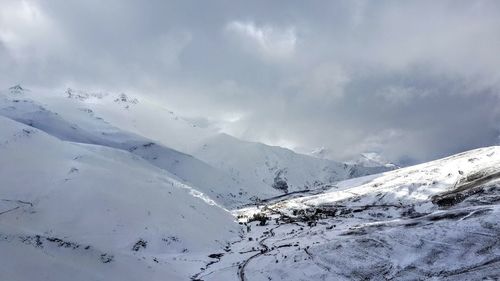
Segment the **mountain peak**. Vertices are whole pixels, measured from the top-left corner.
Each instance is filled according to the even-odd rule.
[[[10,93],[15,94],[22,94],[26,89],[21,86],[20,84],[17,84],[9,88]]]
[[[354,160],[355,163],[367,167],[381,167],[379,166],[390,168],[400,168],[399,166],[389,161],[383,157],[380,153],[374,152],[363,152],[365,153],[361,153],[358,159]]]

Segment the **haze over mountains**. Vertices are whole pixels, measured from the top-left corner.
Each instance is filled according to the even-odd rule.
[[[209,121],[223,127],[225,132],[238,138],[296,149],[303,146],[305,154],[322,147],[330,152],[328,158],[340,161],[349,161],[366,152],[376,152],[394,164],[405,166],[432,160],[476,148],[499,144],[500,128],[500,59],[499,55],[500,3],[494,0],[471,0],[458,4],[451,0],[436,3],[432,1],[335,1],[309,3],[284,1],[270,3],[257,1],[229,4],[225,1],[154,1],[148,5],[134,0],[111,1],[104,4],[96,1],[26,0],[0,0],[0,87],[5,88],[20,83],[28,87],[91,89],[147,96],[178,111],[203,126]]]

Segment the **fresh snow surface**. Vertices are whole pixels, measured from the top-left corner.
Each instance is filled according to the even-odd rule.
[[[155,103],[140,97],[71,90],[59,93],[29,90],[18,85],[0,93],[0,280],[107,280],[418,280],[498,280],[500,276],[500,147],[481,148],[423,164],[396,170],[370,162],[368,167],[346,164],[299,154],[287,149],[238,140],[209,127],[200,127]],[[364,158],[381,163],[375,154]]]
[[[231,240],[236,239],[239,230],[232,215],[199,192],[173,178],[169,173],[128,152],[95,145],[83,145],[62,141],[34,128],[0,117],[0,260],[0,280],[185,280],[189,273],[203,265],[202,261],[194,262],[198,255],[205,257],[207,252],[220,251]]]
[[[331,189],[323,193],[299,198],[283,199],[263,205],[238,210],[234,212],[246,226],[244,239],[232,246],[232,252],[210,267],[210,274],[200,275],[202,280],[230,280],[237,274],[239,280],[498,280],[500,276],[500,227],[498,219],[500,215],[500,147],[489,147],[466,152],[443,159],[386,173],[341,182]],[[268,218],[263,227],[259,221],[248,222],[256,213]]]
[[[257,200],[295,191],[323,187],[339,180],[386,171],[387,167],[364,167],[360,165],[350,165],[299,154],[287,149],[256,143],[243,141],[228,135],[219,133],[215,129],[199,127],[158,104],[143,98],[130,97],[124,94],[116,94],[68,90],[59,92],[36,90],[27,90],[19,86],[3,92],[0,96],[0,114],[7,117],[44,131],[60,139],[74,142],[100,145],[128,151],[143,158],[152,164],[173,174],[186,183],[198,189],[226,207],[231,208]]]

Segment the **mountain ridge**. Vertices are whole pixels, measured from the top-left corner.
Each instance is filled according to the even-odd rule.
[[[386,167],[365,167],[358,165],[349,165],[327,160],[311,158],[280,147],[275,147],[253,142],[243,141],[228,135],[219,133],[209,129],[199,128],[177,116],[172,112],[145,99],[120,94],[116,96],[108,93],[83,91],[67,89],[63,95],[38,91],[7,93],[2,100],[0,114],[45,131],[61,139],[77,142],[103,145],[129,151],[170,172],[198,188],[215,199],[228,206],[232,207],[287,192],[291,192],[327,184],[348,178],[385,171]],[[195,177],[193,170],[203,174]]]

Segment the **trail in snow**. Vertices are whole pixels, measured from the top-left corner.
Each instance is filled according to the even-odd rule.
[[[259,253],[256,254],[243,261],[240,265],[238,269],[238,276],[240,280],[241,281],[246,281],[245,275],[245,271],[246,267],[252,259],[255,259],[262,255],[266,254],[266,253],[270,252],[270,247],[263,243],[267,240],[267,239],[274,236],[274,230],[282,226],[283,225],[278,225],[277,227],[271,228],[265,238],[261,239],[259,243],[259,244],[262,248],[260,249]]]

